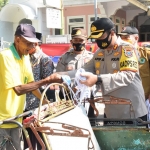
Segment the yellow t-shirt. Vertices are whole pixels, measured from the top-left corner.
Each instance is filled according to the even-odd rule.
[[[17,52],[13,44],[12,46],[11,44],[10,49],[1,51],[0,54],[0,102],[0,120],[4,120],[18,115],[22,113],[23,113],[24,104],[25,104],[26,95],[24,94],[20,96],[19,96],[14,92],[13,87],[20,85],[22,85],[32,81],[34,81],[32,70],[29,58],[29,56],[23,56],[21,59]],[[11,128],[16,127],[16,125],[10,124],[4,124],[0,126],[0,128]],[[20,119],[16,119],[21,123],[22,123],[22,118],[18,118]]]

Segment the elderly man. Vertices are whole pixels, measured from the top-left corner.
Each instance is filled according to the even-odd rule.
[[[136,47],[137,49],[138,47],[139,34],[138,36],[139,33],[136,27],[135,27],[128,26],[124,27],[122,31],[120,31],[122,32],[117,34],[120,35],[121,39],[130,43]]]
[[[48,77],[39,81],[35,82],[33,77],[32,70],[28,54],[29,54],[29,50],[33,48],[35,43],[40,41],[36,38],[36,35],[35,30],[33,26],[28,24],[20,24],[16,29],[14,42],[10,47],[9,49],[1,51],[0,56],[0,80],[1,78],[0,87],[0,95],[1,99],[0,112],[0,120],[4,120],[20,114],[23,113],[24,105],[26,99],[26,93],[32,91],[32,93],[40,99],[41,95],[37,89],[42,86],[46,84],[48,84],[54,81],[55,82],[56,81],[54,78]],[[22,138],[21,129],[16,126],[18,125],[10,124],[4,124],[0,126],[0,143],[4,142],[4,139],[8,137],[8,138],[11,137],[12,142],[16,150],[21,150],[21,145],[20,143]],[[4,146],[3,148],[8,150],[12,150],[14,149],[9,141]],[[22,117],[17,120],[21,123],[22,123]]]

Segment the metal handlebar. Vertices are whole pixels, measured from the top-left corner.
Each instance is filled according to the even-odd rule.
[[[19,127],[23,127],[21,126],[23,125],[15,120],[21,117],[27,116],[28,115],[32,115],[34,111],[35,110],[31,110],[26,112],[25,112],[16,116],[3,120],[0,121],[0,125],[10,123],[14,123],[17,124]]]

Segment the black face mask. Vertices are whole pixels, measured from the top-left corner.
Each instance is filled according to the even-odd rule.
[[[106,49],[110,44],[112,40],[112,36],[111,39],[108,41],[109,36],[111,32],[110,32],[105,39],[101,40],[96,40],[96,42],[99,48],[102,49]]]
[[[72,46],[73,44],[73,49],[76,51],[83,51],[85,48],[85,42],[84,44],[78,43],[73,43]]]

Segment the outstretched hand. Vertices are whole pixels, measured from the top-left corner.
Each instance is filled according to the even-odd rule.
[[[83,72],[85,73],[81,73],[81,76],[86,78],[86,80],[85,81],[81,80],[83,81],[79,81],[83,84],[85,84],[85,85],[90,87],[94,85],[97,81],[97,75],[92,74],[94,73],[87,72]]]
[[[62,83],[63,82],[62,79],[62,75],[61,75],[57,73],[54,73],[52,74],[48,77],[45,79],[47,83],[47,84],[54,83]]]

